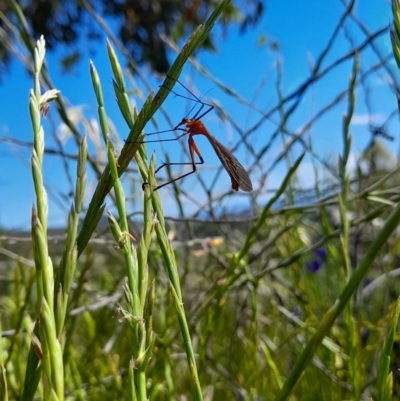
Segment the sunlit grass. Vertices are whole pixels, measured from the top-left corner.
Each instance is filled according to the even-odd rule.
[[[89,205],[85,205],[86,167],[96,163],[88,150],[86,135],[80,139],[73,200],[61,248],[47,228],[47,199],[44,181],[45,134],[41,125],[40,106],[59,95],[55,91],[44,101],[41,97],[40,77],[43,72],[44,41],[40,40],[34,53],[35,74],[30,104],[34,141],[32,168],[36,194],[35,208],[32,213],[32,240],[9,250],[7,265],[7,285],[1,299],[1,328],[4,332],[0,349],[0,400],[21,399],[160,400],[194,399],[217,400],[314,400],[367,399],[388,400],[400,390],[390,363],[399,357],[393,352],[399,311],[399,286],[395,278],[399,239],[396,231],[400,218],[398,179],[394,171],[376,169],[365,179],[360,168],[355,173],[348,166],[351,143],[350,125],[354,109],[359,66],[356,53],[349,77],[347,112],[343,120],[343,149],[336,173],[340,185],[323,196],[317,182],[312,198],[300,202],[302,192],[296,181],[298,170],[311,147],[296,157],[286,150],[287,171],[280,184],[266,202],[258,202],[258,187],[251,198],[253,210],[236,216],[214,216],[207,221],[166,220],[161,191],[155,191],[155,156],[148,162],[142,135],[144,127],[168,95],[168,91],[188,58],[205,38],[222,9],[229,2],[224,0],[205,24],[195,32],[174,63],[166,80],[171,84],[150,95],[138,111],[131,109],[124,75],[111,43],[107,43],[116,99],[129,133],[121,154],[117,154],[111,138],[101,84],[95,65],[91,63],[91,73],[107,166],[101,174]],[[130,217],[124,178],[149,183],[140,194],[142,222]],[[108,210],[108,225],[104,225],[104,199],[109,191],[115,206],[115,215]],[[185,195],[177,184],[173,191],[176,203],[183,211]],[[137,171],[127,173],[128,163],[136,164]],[[217,203],[210,202],[209,209],[217,211]],[[228,191],[223,197],[240,196]]]

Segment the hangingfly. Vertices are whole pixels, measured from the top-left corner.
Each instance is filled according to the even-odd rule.
[[[184,125],[186,126],[186,132],[189,136],[188,142],[192,163],[194,170],[188,174],[190,174],[196,171],[196,164],[203,164],[204,162],[199,150],[193,138],[194,135],[203,135],[208,139],[225,169],[231,178],[232,188],[237,191],[240,189],[246,192],[251,192],[253,188],[248,173],[232,153],[213,136],[199,119],[193,119],[183,118],[182,122],[177,127]],[[201,163],[195,163],[194,158],[194,153],[196,153],[200,159]],[[179,177],[175,180],[182,178],[183,177]]]
[[[184,133],[173,139],[164,139],[153,141],[145,141],[148,142],[155,142],[174,141],[188,135],[188,143],[191,161],[180,163],[174,162],[164,163],[155,170],[156,173],[166,166],[177,165],[191,165],[193,170],[158,186],[153,190],[157,190],[169,184],[177,181],[195,172],[196,166],[204,163],[204,160],[193,138],[194,135],[204,135],[210,142],[223,166],[229,175],[231,180],[232,189],[236,191],[241,190],[247,192],[251,192],[253,188],[250,178],[247,172],[234,155],[209,132],[200,119],[214,108],[214,106],[203,102],[179,81],[176,81],[192,95],[194,99],[183,96],[176,93],[169,88],[171,92],[178,96],[195,101],[201,104],[199,109],[193,118],[183,118],[181,122],[172,130],[163,131],[146,135],[150,135],[179,130]],[[200,115],[201,110],[207,105],[208,109]],[[200,162],[195,161],[195,155],[199,156]],[[148,182],[143,182],[142,188],[149,184]]]

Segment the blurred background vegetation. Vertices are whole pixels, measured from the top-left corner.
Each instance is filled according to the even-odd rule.
[[[16,36],[31,56],[32,88],[30,107],[34,140],[16,145],[33,149],[32,166],[36,197],[31,233],[2,231],[0,246],[1,301],[0,400],[64,399],[73,400],[313,400],[391,400],[400,398],[400,352],[397,328],[399,284],[399,163],[389,146],[398,134],[388,130],[387,122],[398,115],[397,107],[381,125],[368,124],[371,140],[351,167],[349,161],[352,143],[351,125],[358,89],[368,98],[367,77],[389,75],[394,106],[398,100],[398,72],[392,66],[393,57],[381,54],[374,41],[381,35],[390,35],[387,25],[369,33],[354,11],[355,1],[343,2],[343,13],[328,44],[298,87],[261,113],[264,119],[276,112],[281,117],[272,134],[256,138],[254,130],[240,131],[235,148],[242,145],[251,156],[250,172],[255,190],[250,195],[234,192],[196,174],[189,176],[207,196],[205,202],[176,182],[169,190],[179,214],[165,217],[159,192],[152,192],[154,165],[149,166],[141,132],[158,110],[168,119],[168,110],[161,106],[190,56],[217,48],[211,30],[216,19],[228,36],[231,24],[239,23],[242,30],[251,29],[267,9],[268,2],[252,0],[244,2],[190,1],[99,1],[65,1],[2,2],[0,9],[2,79],[12,68]],[[53,88],[47,69],[37,60],[44,60],[43,44],[33,39],[43,34],[48,51],[61,46],[68,53],[59,60],[67,73],[83,54],[79,42],[89,40],[93,51],[112,30],[107,24],[113,25],[117,39],[107,42],[117,104],[127,125],[126,133],[114,132],[105,112],[101,87],[94,65],[90,67],[99,110],[99,131],[91,131],[89,121],[82,130],[67,111],[61,94],[54,94],[54,101],[40,100],[40,93]],[[301,129],[292,133],[287,123],[313,85],[339,68],[343,60],[350,61],[347,89],[301,122]],[[62,160],[71,188],[58,188],[71,209],[65,227],[48,230],[45,160],[51,153]],[[338,161],[327,160],[315,151],[307,134],[317,121],[340,102],[343,106],[343,150]],[[59,135],[39,129],[48,104],[76,142],[73,155],[41,145],[47,135]],[[328,62],[325,57],[339,34],[352,19],[366,35],[360,45],[350,39],[345,55]],[[158,73],[169,73],[156,96],[134,86],[135,79],[143,80],[143,63]],[[312,160],[313,174],[312,186],[303,186],[297,172],[305,156]],[[214,84],[246,109],[255,110],[254,104],[216,79]],[[281,162],[287,167],[276,187],[267,187],[267,176]],[[219,207],[227,198],[234,203],[245,195],[250,207],[231,209]],[[217,102],[212,102],[220,121],[236,122]],[[168,43],[186,43],[175,60],[167,53]],[[375,60],[365,67],[360,60],[363,52],[372,50]],[[87,174],[93,174],[96,190],[86,197]],[[132,92],[142,101],[136,111],[131,106]],[[282,140],[281,151],[270,155],[274,142]],[[116,56],[113,49],[119,43],[126,51]],[[104,212],[104,199],[109,192],[107,203],[113,214]],[[152,184],[142,192],[141,183],[147,179]],[[195,211],[186,209],[188,199],[196,205]],[[396,47],[396,24],[391,36]],[[135,202],[135,213],[128,207]],[[170,177],[180,173],[168,171]]]
[[[103,39],[105,33],[93,18],[93,13],[98,13],[97,17],[111,21],[115,24],[118,37],[137,64],[148,63],[155,72],[166,73],[169,69],[171,60],[167,57],[167,45],[160,35],[165,35],[176,42],[185,37],[207,18],[218,2],[214,0],[201,1],[197,0],[181,1],[175,0],[129,1],[104,0],[95,2],[83,0],[60,1],[56,0],[37,0],[19,3],[33,37],[45,36],[48,50],[61,46],[66,53],[59,61],[66,73],[79,62],[83,52],[79,45],[82,41],[89,44],[88,52],[96,52],[96,48]],[[258,23],[266,4],[261,0],[249,0],[238,3],[233,2],[222,11],[219,22],[226,34],[233,23],[239,24],[242,32]],[[6,38],[12,41],[13,27],[17,22],[11,3],[4,1],[0,6],[0,10],[4,16],[0,21],[0,25]],[[0,45],[0,71],[6,71],[13,56],[8,43],[3,41]],[[200,46],[209,50],[216,50],[212,34]]]

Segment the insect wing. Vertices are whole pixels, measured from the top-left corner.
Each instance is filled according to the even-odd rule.
[[[224,146],[213,137],[212,139],[208,138],[216,153],[222,164],[230,176],[241,189],[246,192],[251,192],[253,189],[251,181],[248,174],[244,168],[232,153]],[[232,182],[233,187],[234,189],[234,182]]]

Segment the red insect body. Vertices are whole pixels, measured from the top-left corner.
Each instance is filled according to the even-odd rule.
[[[200,120],[196,119],[190,119],[184,118],[180,124],[181,125],[186,125],[186,132],[189,136],[189,145],[190,153],[193,165],[195,166],[194,161],[194,153],[196,153],[202,161],[201,155],[192,137],[195,135],[204,135],[209,140],[222,164],[229,175],[232,183],[232,189],[238,191],[239,188],[246,192],[251,192],[253,188],[248,174],[244,168],[232,153],[211,134]]]
[[[160,131],[160,132],[148,134],[150,135],[179,130],[184,133],[173,139],[163,139],[159,141],[174,141],[188,134],[188,143],[191,162],[178,163],[174,162],[164,163],[156,169],[155,174],[166,166],[177,165],[191,165],[193,170],[158,186],[153,190],[157,190],[169,184],[177,181],[195,172],[197,168],[196,164],[203,164],[204,160],[193,138],[194,135],[203,135],[207,138],[214,149],[223,166],[231,178],[232,189],[236,191],[240,189],[246,192],[251,192],[253,188],[251,181],[247,172],[234,155],[211,134],[200,120],[214,108],[214,106],[203,102],[181,83],[176,81],[192,95],[194,99],[183,96],[176,93],[171,89],[169,89],[174,95],[198,102],[201,106],[193,118],[183,118],[181,122],[172,130]],[[195,162],[195,153],[201,161]],[[145,181],[142,185],[142,189],[149,183]],[[209,108],[205,111],[202,110],[205,106]],[[145,141],[148,142],[160,142],[158,141]]]

